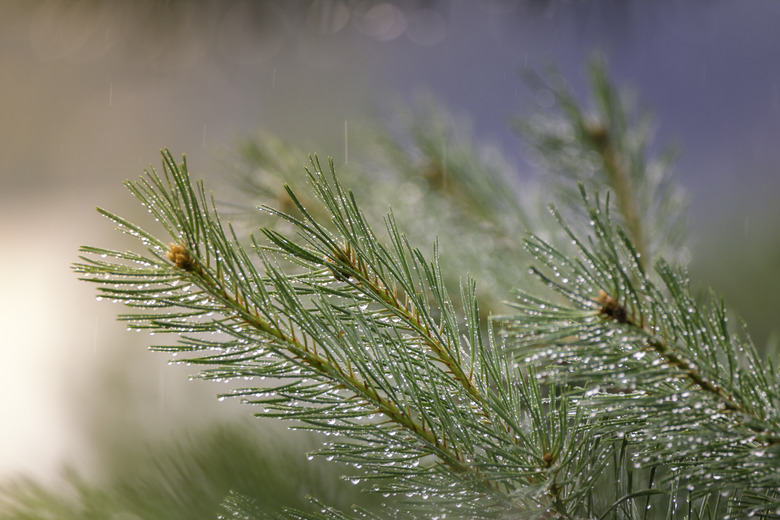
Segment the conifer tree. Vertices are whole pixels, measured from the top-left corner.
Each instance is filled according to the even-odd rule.
[[[694,299],[682,261],[681,195],[669,172],[667,157],[648,159],[649,129],[608,81],[602,63],[591,65],[594,106],[584,109],[562,83],[546,84],[563,111],[519,124],[544,171],[561,174],[538,191],[555,203],[543,219],[506,177],[464,160],[474,154],[455,145],[444,151],[431,137],[435,132],[419,130],[416,153],[389,139],[382,142],[397,176],[425,186],[435,211],[467,206],[478,224],[457,224],[434,231],[449,242],[488,236],[497,261],[485,263],[496,282],[490,288],[511,302],[499,316],[492,297],[489,314],[482,310],[478,281],[462,272],[457,286],[447,265],[462,251],[412,242],[410,224],[428,225],[423,208],[409,220],[396,210],[380,218],[364,213],[357,179],[351,192],[332,162],[311,157],[306,173],[308,187],[286,185],[274,191],[264,180],[263,227],[246,239],[222,216],[203,182],[192,182],[187,163],[163,151],[163,165],[126,186],[161,224],[161,230],[146,230],[106,210],[98,210],[144,246],[137,252],[86,247],[75,271],[98,287],[100,296],[127,304],[133,313],[119,315],[131,328],[171,334],[176,342],[152,347],[202,367],[200,378],[246,380],[247,386],[229,394],[257,406],[259,415],[287,420],[294,427],[324,433],[327,440],[315,454],[360,468],[357,479],[383,499],[383,509],[342,511],[317,503],[318,514],[292,510],[272,514],[237,493],[225,498],[225,516],[249,518],[705,518],[780,517],[780,377],[771,358],[762,358],[742,328],[733,324],[721,299]],[[275,162],[265,148],[249,147],[246,154],[260,170]],[[463,247],[462,256],[470,259],[477,248]]]

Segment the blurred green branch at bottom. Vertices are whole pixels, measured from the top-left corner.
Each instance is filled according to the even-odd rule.
[[[174,430],[174,436],[169,441],[141,441],[129,452],[100,454],[102,468],[97,475],[83,474],[74,468],[65,470],[58,484],[45,485],[28,479],[15,479],[0,485],[0,517],[10,520],[56,519],[60,520],[215,519],[223,510],[221,505],[231,491],[262,506],[264,511],[270,513],[292,506],[308,511],[313,507],[305,497],[312,495],[348,507],[355,503],[372,504],[371,496],[360,493],[359,488],[337,478],[345,470],[323,461],[311,461],[302,453],[317,446],[318,441],[307,435],[297,435],[293,439],[242,421],[212,426],[188,432]]]

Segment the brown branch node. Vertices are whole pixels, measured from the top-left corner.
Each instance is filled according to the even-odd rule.
[[[169,245],[169,249],[165,256],[178,268],[190,272],[196,269],[197,263],[190,255],[184,246],[172,242]]]
[[[599,296],[596,302],[603,305],[598,314],[614,320],[620,323],[629,323],[630,321],[626,307],[619,303],[617,299],[607,294],[604,290],[599,290]]]

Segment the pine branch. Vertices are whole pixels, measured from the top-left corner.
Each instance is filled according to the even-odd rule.
[[[428,98],[407,109],[398,106],[392,115],[400,120],[392,129],[367,126],[357,133],[349,164],[338,165],[340,182],[349,187],[364,208],[393,208],[396,225],[412,244],[427,244],[436,241],[448,262],[442,274],[447,287],[457,287],[464,273],[478,273],[480,289],[480,318],[484,320],[504,307],[505,287],[524,286],[528,280],[526,269],[505,269],[511,263],[528,261],[518,237],[544,209],[544,197],[530,186],[519,186],[520,175],[495,147],[476,144],[468,126]],[[305,179],[298,162],[306,154],[265,134],[240,144],[239,161],[231,160],[225,167],[237,189],[225,202],[220,201],[221,208],[235,208],[239,210],[230,216],[233,222],[250,222],[253,230],[259,225],[287,234],[291,229],[289,223],[268,212],[256,212],[258,201],[277,210],[300,217],[300,213],[281,186],[286,183],[299,187]],[[312,216],[333,232],[330,217],[308,192],[297,189],[296,194]],[[382,212],[368,211],[364,217],[383,240],[387,239]],[[452,304],[462,307],[459,291],[451,291]],[[441,233],[442,225],[447,225],[447,233]],[[370,183],[364,177],[370,172]]]
[[[673,178],[671,167],[677,152],[669,146],[656,157],[650,156],[652,129],[648,115],[638,115],[626,95],[621,94],[608,79],[604,57],[596,56],[590,61],[589,72],[594,107],[587,109],[582,107],[563,80],[555,73],[548,82],[536,74],[526,74],[529,84],[535,88],[547,90],[553,94],[559,113],[546,113],[527,120],[518,120],[515,126],[527,142],[544,175],[555,174],[558,178],[551,189],[567,211],[580,209],[577,183],[584,183],[590,193],[608,186],[613,194],[618,219],[640,255],[640,261],[650,266],[660,255],[673,262],[686,258],[684,245],[686,198]]]
[[[747,489],[770,494],[780,487],[780,475],[776,471],[780,449],[780,382],[771,365],[761,360],[749,340],[731,332],[723,302],[714,302],[708,311],[692,299],[685,274],[660,260],[655,267],[658,282],[645,270],[628,234],[612,223],[607,205],[591,201],[582,187],[582,198],[593,229],[588,238],[581,238],[554,212],[580,253],[576,258],[565,257],[538,237],[530,237],[526,245],[538,261],[534,273],[565,302],[555,303],[523,294],[515,305],[520,315],[504,320],[511,347],[517,358],[537,368],[546,379],[573,384],[568,397],[600,419],[597,423],[609,437],[629,439],[636,450],[635,463],[646,466],[666,465],[673,470],[668,478],[690,489],[692,500],[712,492],[738,494]]]
[[[381,244],[358,208],[355,198],[341,186],[332,170],[328,181],[314,157],[308,180],[330,216],[336,232],[329,231],[306,209],[291,188],[286,188],[301,218],[266,209],[299,229],[297,241],[266,228],[267,246],[252,239],[262,271],[255,266],[230,227],[223,225],[202,184],[191,184],[185,163],[179,164],[165,151],[162,177],[153,171],[128,187],[159,220],[173,241],[168,244],[109,212],[101,212],[149,247],[146,255],[84,247],[89,255],[76,268],[106,296],[143,311],[121,316],[132,327],[182,335],[180,345],[156,347],[168,351],[212,351],[186,361],[210,366],[202,375],[208,378],[262,377],[280,379],[277,387],[241,389],[234,394],[264,408],[264,415],[296,420],[301,426],[338,437],[319,453],[329,458],[360,465],[380,492],[401,496],[410,508],[437,496],[436,508],[473,518],[493,516],[511,511],[538,513],[553,508],[568,517],[592,486],[603,467],[601,452],[588,442],[583,414],[568,412],[568,401],[559,394],[541,392],[534,377],[517,378],[516,369],[483,334],[473,280],[462,286],[465,321],[461,323],[446,290],[436,247],[430,261],[399,232],[391,213],[385,222],[390,245]],[[305,269],[289,275],[278,264],[281,258]],[[574,479],[568,469],[578,463],[580,470]],[[452,484],[462,487],[453,501]]]
[[[164,151],[162,175],[153,170],[127,188],[154,214],[167,236],[162,238],[104,210],[99,211],[147,247],[143,254],[86,247],[76,270],[97,286],[101,295],[136,309],[119,317],[132,328],[176,335],[178,343],[153,348],[188,355],[186,362],[203,366],[201,377],[220,380],[251,379],[264,383],[228,393],[260,408],[260,415],[293,421],[293,427],[325,433],[330,440],[315,454],[361,468],[360,480],[387,498],[384,511],[343,513],[319,504],[320,513],[286,512],[285,518],[377,518],[440,514],[458,518],[650,518],[650,514],[690,519],[755,514],[771,517],[778,509],[780,438],[780,380],[772,362],[761,359],[746,334],[731,325],[723,302],[715,298],[703,305],[691,296],[686,272],[663,256],[684,257],[677,226],[681,198],[663,160],[646,160],[647,128],[633,117],[597,62],[591,69],[598,116],[588,116],[562,84],[543,85],[554,92],[565,118],[536,120],[525,127],[546,168],[571,180],[592,177],[573,191],[558,183],[564,194],[552,211],[557,228],[541,227],[524,241],[533,274],[549,293],[524,286],[510,316],[487,321],[472,278],[466,278],[454,294],[444,259],[471,257],[451,247],[441,254],[436,241],[430,254],[423,253],[404,232],[418,213],[403,222],[390,212],[382,221],[368,219],[358,207],[359,196],[343,186],[331,160],[326,174],[315,156],[307,173],[310,195],[288,187],[268,191],[262,230],[245,248],[231,224],[225,224],[202,183],[192,183],[186,166]],[[531,222],[498,177],[492,188],[469,169],[483,173],[468,147],[451,148],[446,125],[431,117],[431,127],[415,133],[429,196],[479,208],[496,240],[510,242],[515,233],[501,213],[513,213],[512,222]],[[419,166],[397,141],[384,141],[398,169],[410,172]],[[233,495],[223,505],[230,514],[251,518],[260,514],[250,502]],[[495,280],[512,280],[520,255],[508,261],[497,254]],[[261,162],[284,164],[254,152]]]

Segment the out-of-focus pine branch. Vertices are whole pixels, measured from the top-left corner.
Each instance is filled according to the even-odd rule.
[[[397,225],[413,244],[427,244],[437,241],[446,261],[442,273],[446,286],[455,287],[466,273],[479,274],[480,312],[483,319],[502,310],[507,297],[506,288],[525,285],[529,278],[526,269],[508,270],[504,267],[511,263],[526,263],[530,260],[518,239],[526,229],[549,224],[546,220],[538,221],[545,207],[537,185],[522,185],[519,173],[496,148],[476,144],[467,122],[453,116],[431,99],[418,100],[413,109],[394,111],[398,122],[392,129],[369,127],[356,132],[349,163],[338,165],[340,182],[349,187],[364,208],[375,208],[364,216],[381,236],[384,232],[383,218],[387,208],[392,208]],[[297,216],[297,210],[281,187],[285,182],[295,186],[306,180],[300,165],[304,153],[270,135],[263,134],[240,144],[238,161],[226,161],[235,190],[230,191],[228,206],[233,221],[268,227],[285,232],[291,229],[287,222],[256,211],[257,202]],[[329,218],[304,190],[296,193],[304,206],[327,227]],[[450,294],[455,304],[460,304],[460,294]]]
[[[553,181],[550,186],[563,211],[579,211],[578,216],[583,216],[577,185],[582,182],[590,192],[609,189],[612,194],[616,220],[627,232],[644,262],[649,266],[660,255],[675,263],[688,257],[685,241],[686,221],[686,198],[673,176],[672,165],[677,154],[673,146],[657,152],[652,143],[653,129],[649,115],[638,114],[628,93],[620,91],[609,81],[604,60],[596,57],[590,63],[591,104],[587,107],[580,103],[559,75],[551,73],[549,81],[533,73],[527,75],[529,83],[535,88],[548,90],[555,99],[554,109],[516,122],[516,128],[527,142],[540,170]]]

